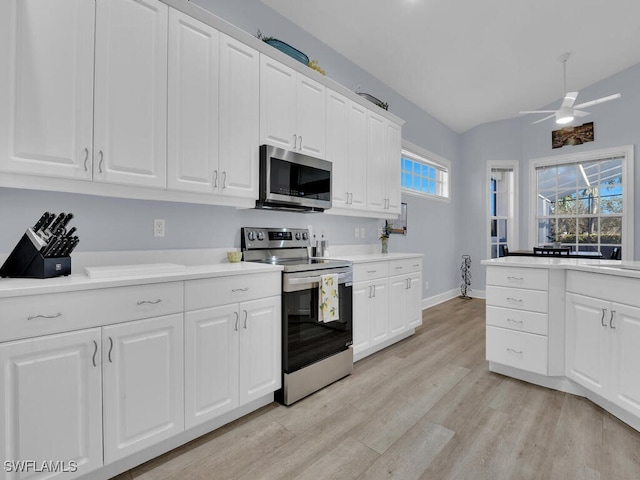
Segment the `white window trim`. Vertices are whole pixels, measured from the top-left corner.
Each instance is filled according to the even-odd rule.
[[[615,156],[624,156],[625,160],[622,163],[623,183],[623,198],[624,212],[622,222],[622,260],[633,260],[635,247],[634,240],[634,167],[635,159],[633,145],[622,146],[563,155],[529,159],[529,190],[527,200],[529,204],[529,216],[528,220],[529,236],[529,249],[537,244],[536,230],[533,226],[537,215],[536,202],[532,200],[533,192],[537,192],[537,183],[536,168],[551,165],[557,165],[567,163],[575,163],[592,161]]]
[[[486,224],[486,233],[485,238],[487,242],[487,254],[486,258],[491,258],[491,228],[490,224],[491,212],[490,186],[491,176],[491,170],[494,168],[513,168],[514,176],[513,215],[512,226],[508,238],[507,244],[509,248],[515,250],[519,248],[519,230],[520,226],[518,221],[519,217],[519,198],[518,194],[519,178],[519,162],[507,160],[488,160],[487,165],[485,187],[486,208],[485,212]]]
[[[448,197],[444,197],[435,195],[425,194],[412,190],[403,188],[401,187],[402,194],[410,195],[422,198],[446,203],[450,203],[453,194],[452,191],[452,175],[451,162],[447,159],[431,152],[421,147],[403,139],[402,142],[402,150],[406,150],[412,152],[430,162],[447,170],[448,180],[447,189],[448,187]]]

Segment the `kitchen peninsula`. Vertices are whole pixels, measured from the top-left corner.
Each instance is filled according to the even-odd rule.
[[[481,262],[487,266],[486,311],[486,355],[491,371],[550,388],[586,397],[636,429],[640,430],[640,325],[640,300],[637,296],[640,286],[640,262],[628,262],[563,258],[505,257]]]

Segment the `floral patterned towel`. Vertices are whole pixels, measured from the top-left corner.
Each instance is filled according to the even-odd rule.
[[[338,283],[338,274],[329,274],[327,275],[322,275],[319,290],[319,322],[331,322],[339,319],[339,306]]]

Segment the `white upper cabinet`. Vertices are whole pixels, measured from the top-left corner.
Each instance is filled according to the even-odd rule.
[[[218,126],[219,34],[217,30],[174,9],[170,9],[169,19],[168,110],[168,134],[167,181],[169,189],[210,193],[215,190],[218,173]]]
[[[388,120],[386,122],[387,133],[386,158],[385,163],[386,171],[385,178],[386,182],[385,187],[386,208],[389,213],[400,214],[401,192],[401,134],[401,127],[395,123]]]
[[[0,5],[0,169],[13,172],[83,179],[91,179],[93,111],[93,79],[95,2],[91,0],[1,0]]]
[[[258,52],[242,43],[224,34],[220,34],[220,73],[219,96],[220,139],[219,146],[219,172],[221,172],[219,186],[223,194],[243,198],[257,199],[258,185],[260,105],[259,96],[260,92],[259,81],[260,61]]]
[[[350,102],[349,111],[349,136],[348,155],[349,161],[348,165],[349,193],[350,193],[349,204],[352,208],[365,209],[367,201],[367,109],[360,105],[354,102]]]
[[[325,120],[326,116],[325,95],[325,87],[312,79],[265,55],[261,55],[260,72],[260,135],[261,143],[266,143],[282,148],[324,158],[325,154]]]
[[[97,0],[95,62],[94,181],[166,188],[167,71],[168,6],[157,0]]]
[[[386,198],[385,194],[386,182],[386,167],[385,163],[387,158],[386,143],[387,129],[386,120],[381,116],[373,112],[369,111],[367,117],[367,205],[369,209],[376,211],[383,211],[386,207]]]

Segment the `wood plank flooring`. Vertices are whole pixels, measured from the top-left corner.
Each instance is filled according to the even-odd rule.
[[[489,372],[484,356],[485,302],[479,299],[467,300],[456,298],[423,312],[424,323],[413,336],[356,364],[352,375],[289,407],[272,404],[179,448],[119,476],[117,480],[206,479],[305,479],[363,479],[438,480],[561,479],[640,480],[640,434],[586,399],[535,386]]]

